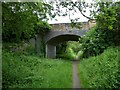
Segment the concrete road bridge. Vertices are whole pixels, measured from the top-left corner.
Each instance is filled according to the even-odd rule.
[[[49,58],[55,58],[56,56],[56,45],[62,43],[66,41],[78,41],[80,37],[81,37],[86,34],[86,33],[91,27],[95,26],[96,23],[95,22],[89,23],[91,22],[83,22],[81,26],[81,29],[73,28],[71,27],[70,23],[53,24],[51,25],[53,26],[52,30],[49,31],[44,37],[44,41],[46,45],[46,57]],[[37,45],[36,46],[39,54],[40,50],[40,36],[39,34],[37,39],[39,39],[35,41],[37,41]]]
[[[83,29],[85,30],[80,29],[82,30],[71,30],[61,31],[57,30],[55,31],[53,30],[52,32],[52,30],[45,35],[44,40],[46,44],[46,57],[51,58],[55,58],[56,56],[56,45],[62,43],[66,41],[78,41],[80,37],[83,37],[81,36],[85,35],[85,33],[89,30],[85,29],[87,30]]]

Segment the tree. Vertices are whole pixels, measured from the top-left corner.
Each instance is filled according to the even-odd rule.
[[[111,30],[118,30],[119,27],[118,26],[119,22],[118,22],[120,19],[119,20],[120,15],[119,11],[120,13],[120,6],[119,8],[120,4],[119,2],[113,2],[115,3],[109,2],[101,2],[103,3],[98,3],[99,7],[99,9],[97,11],[97,15],[95,14],[97,25],[101,27],[102,29]]]
[[[23,40],[28,40],[33,37],[34,37],[36,33],[37,33],[39,32],[35,30],[37,29],[35,29],[38,22],[46,21],[48,20],[47,16],[47,12],[49,14],[52,7],[48,4],[46,4],[42,2],[3,2],[2,5],[2,25],[3,29],[2,33],[3,37],[3,41],[12,42],[19,42]]]
[[[89,3],[82,1],[78,1],[74,2],[70,0],[64,1],[61,0],[61,1],[54,0],[57,2],[54,2],[56,5],[55,11],[56,15],[63,16],[69,15],[71,11],[73,15],[74,14],[78,14],[75,12],[80,12],[82,15],[90,20],[96,20],[98,27],[99,25],[102,29],[113,30],[119,30],[120,21],[119,23],[120,17],[119,19],[120,15],[120,2],[95,2],[94,0],[94,3]],[[90,16],[87,16],[85,13],[87,9],[91,9],[88,11],[90,12]],[[73,20],[72,18],[71,23],[75,22],[79,19],[81,18],[77,18]]]

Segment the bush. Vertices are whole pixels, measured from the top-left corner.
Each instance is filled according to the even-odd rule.
[[[33,46],[32,46],[30,42],[26,42],[16,43],[12,43],[4,42],[3,45],[3,47],[2,47],[4,51],[11,52],[13,52],[19,55],[23,54],[26,55],[35,55],[35,50]]]
[[[57,57],[58,58],[63,58],[68,60],[72,60],[75,59],[76,55],[72,49],[71,48],[67,48],[66,50],[67,51],[62,54],[58,54]]]
[[[116,36],[115,38],[116,34],[114,31],[106,30],[102,30],[98,27],[95,27],[93,28],[89,31],[87,33],[83,38],[82,36],[82,40],[81,38],[80,43],[82,43],[81,50],[82,48],[83,53],[83,57],[86,58],[90,56],[95,56],[100,54],[103,53],[104,50],[109,46],[115,45],[115,43],[114,43]]]
[[[104,51],[107,47],[115,45],[120,45],[120,26],[119,28],[120,22],[119,23],[120,19],[120,12],[119,14],[120,10],[120,3],[118,2],[98,2],[96,5],[100,6],[99,7],[97,11],[90,14],[94,14],[93,15],[96,19],[95,18],[96,22],[96,27],[91,29],[86,35],[86,36],[82,38],[81,43],[82,43],[83,57],[85,58],[90,56],[94,56],[98,55]]]
[[[79,66],[79,71],[81,83],[81,86],[84,88],[91,88],[89,87],[94,88],[119,88],[120,86],[120,65],[119,67],[120,62],[119,55],[120,51],[120,47],[111,47],[106,50],[100,55],[95,57],[95,56],[88,59],[84,59],[81,61],[80,62],[78,68]]]
[[[69,59],[69,60],[79,60],[77,58],[79,58],[78,52],[80,52],[79,50],[80,50],[80,46],[82,45],[79,42],[76,42],[76,41],[69,41],[66,43],[66,46],[64,47],[64,52],[61,53],[59,56],[59,57],[61,57],[61,58]],[[79,54],[80,54],[80,53]]]
[[[76,60],[82,59],[83,55],[83,51],[79,51],[76,56]]]
[[[64,52],[66,51],[67,43],[65,41],[64,43],[58,44],[56,47],[56,57],[59,58],[63,58],[64,56]]]

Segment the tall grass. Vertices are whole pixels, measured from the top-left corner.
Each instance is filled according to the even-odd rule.
[[[79,70],[77,71],[79,71],[79,75],[81,83],[81,87],[84,88],[116,88],[120,87],[120,65],[119,67],[120,63],[120,47],[111,47],[106,50],[101,55],[94,57],[89,57],[91,58],[81,60],[78,66]]]
[[[71,64],[70,62],[66,60],[54,59],[48,59],[42,58],[35,56],[26,56],[22,54],[21,55],[17,55],[17,54],[4,51],[2,52],[3,56],[2,60],[3,60],[2,64],[3,82],[2,80],[3,86],[3,88],[71,88],[72,84],[72,73]]]

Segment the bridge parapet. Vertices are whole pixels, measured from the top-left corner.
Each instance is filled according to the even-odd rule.
[[[94,20],[94,22],[92,21],[93,22],[87,21],[89,22],[81,22],[80,28],[81,27],[80,29],[78,28],[73,27],[72,28],[71,23],[63,23],[51,24],[52,28],[52,30],[57,31],[55,30],[61,31],[74,30],[81,30],[81,29],[86,30],[86,29],[89,30],[90,28],[95,26],[96,24]]]

